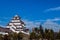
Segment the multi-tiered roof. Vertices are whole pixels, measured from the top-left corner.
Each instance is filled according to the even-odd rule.
[[[25,30],[24,29],[24,22],[20,19],[22,18],[17,15],[15,15],[10,22],[9,24],[8,22],[7,28],[11,28],[9,29],[13,31],[13,32],[17,32]]]

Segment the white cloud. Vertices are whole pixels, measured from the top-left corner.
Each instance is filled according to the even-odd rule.
[[[23,19],[24,23],[25,23],[27,28],[39,27],[39,25],[43,22],[50,21],[54,22],[54,21],[58,22],[56,21],[60,21],[60,18],[55,18],[53,19],[52,19],[40,20],[31,21],[26,19]]]
[[[31,28],[38,27],[39,27],[40,23],[41,22],[36,21],[32,21],[25,19],[23,19],[23,20],[26,25],[26,27],[30,29],[31,30],[33,29]]]
[[[49,21],[60,21],[60,18],[55,18],[53,19],[46,19]]]
[[[50,8],[45,10],[44,12],[55,11],[56,11],[60,10],[60,7],[56,7],[54,8]]]
[[[45,20],[45,21],[42,25],[45,30],[45,28],[52,29],[56,32],[60,30],[60,24],[59,24],[55,22],[60,21],[60,18],[56,18],[52,19],[49,19]]]
[[[27,28],[29,28],[30,30],[32,30],[32,28],[34,28],[34,27],[39,27],[39,25],[43,22],[42,26],[43,26],[43,28],[53,29],[54,31],[59,31],[60,28],[60,24],[56,23],[57,21],[60,21],[60,18],[54,18],[54,19],[46,19],[46,20],[35,20],[35,21],[30,21],[31,20],[23,19],[23,20],[26,25]],[[56,22],[55,22],[56,21]]]
[[[56,23],[52,21],[46,21],[45,23],[44,21],[43,27],[45,28],[52,29],[56,32],[60,30],[60,24]]]

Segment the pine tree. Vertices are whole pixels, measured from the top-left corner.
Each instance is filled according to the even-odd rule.
[[[44,33],[42,25],[40,25],[40,29],[39,29],[42,36],[44,39]]]
[[[18,34],[17,33],[13,33],[13,40],[17,40],[18,36]]]
[[[54,40],[54,34],[53,30],[49,29],[45,29],[45,36],[44,34],[45,37],[43,38],[50,40]]]
[[[0,40],[3,40],[3,37],[2,36],[4,35],[0,34]]]
[[[36,39],[36,33],[35,32],[31,32],[30,35],[30,39],[33,40],[31,39]]]
[[[36,26],[34,30],[37,34],[39,29],[37,27]]]
[[[60,30],[57,34],[56,39],[60,39]]]
[[[18,40],[22,40],[23,36],[23,33],[19,32],[18,35]]]

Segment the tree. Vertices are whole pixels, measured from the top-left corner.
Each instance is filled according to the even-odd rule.
[[[43,37],[42,36],[41,34],[40,34],[37,35],[37,40],[38,40]]]
[[[50,40],[54,40],[54,33],[52,29],[50,29],[49,32],[49,38]]]
[[[60,39],[60,30],[57,34],[56,39]]]
[[[30,33],[30,39],[33,40],[31,39],[36,39],[36,34],[37,33],[34,32]]]
[[[3,40],[3,37],[2,36],[4,35],[0,34],[0,40]]]
[[[17,40],[18,36],[18,34],[17,33],[13,33],[13,40]]]
[[[36,26],[34,30],[36,31],[34,32],[38,32],[38,28]]]
[[[49,30],[45,29],[44,36],[45,39],[48,39],[48,31]]]
[[[8,37],[8,35],[4,35],[4,40],[9,40]]]
[[[13,40],[14,35],[10,33],[7,35],[9,36],[9,40]]]
[[[49,29],[45,29],[45,36],[44,34],[45,37],[43,38],[50,40],[54,40],[54,34],[53,30]]]
[[[44,33],[42,25],[40,25],[40,29],[39,29],[42,36],[44,39]]]
[[[21,40],[23,37],[23,33],[19,32],[18,35],[18,40]]]

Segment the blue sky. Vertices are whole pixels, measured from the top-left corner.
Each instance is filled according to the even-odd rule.
[[[44,24],[48,21],[46,20],[50,20],[48,22],[50,21],[59,25],[60,25],[60,0],[0,0],[0,25],[7,25],[8,22],[9,24],[9,22],[14,15],[19,14],[17,15],[21,16],[22,19],[26,21],[25,22],[28,24],[29,22],[31,25],[31,22],[34,26],[34,23],[38,24],[39,22]],[[58,27],[59,29],[60,27],[60,26]],[[55,28],[54,29],[55,31]]]

